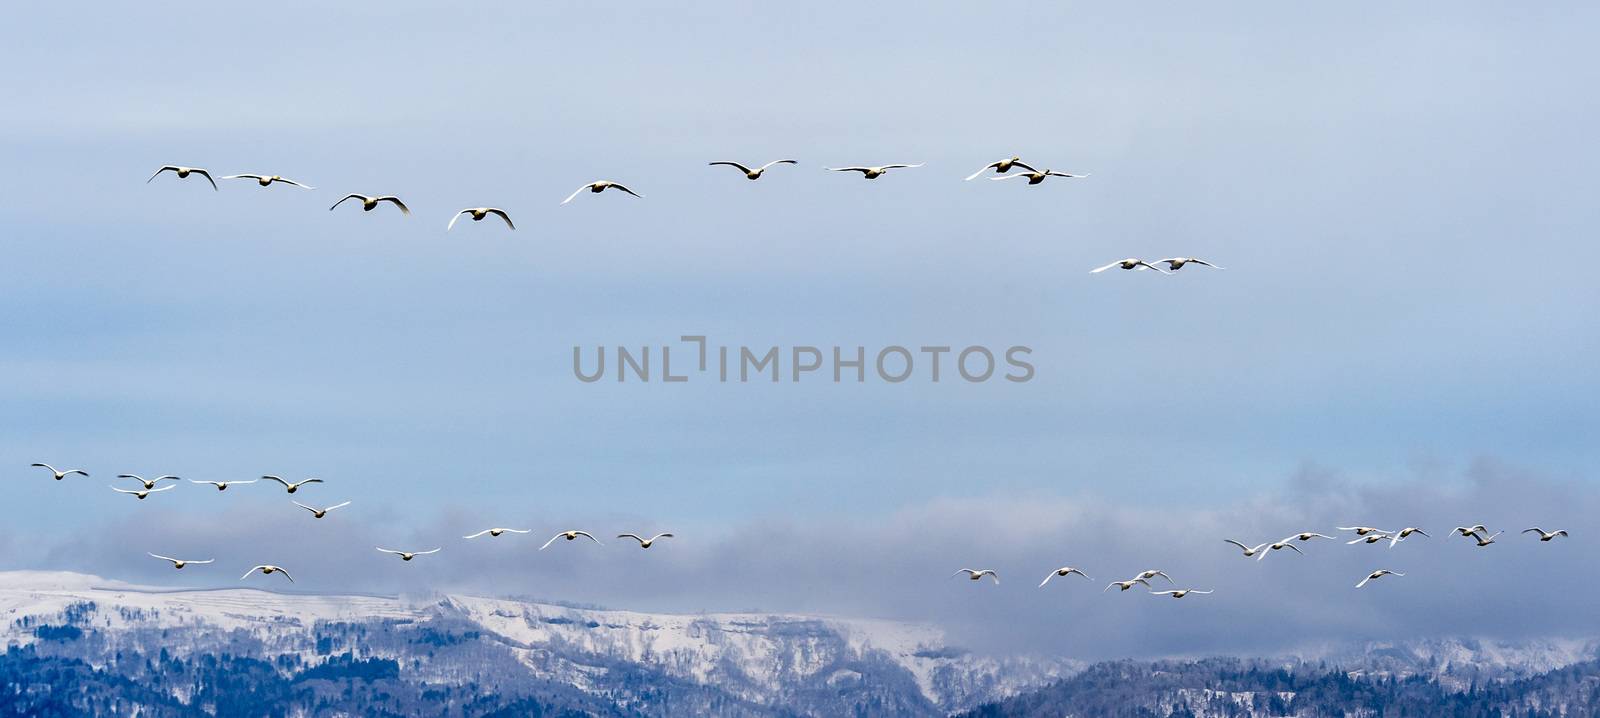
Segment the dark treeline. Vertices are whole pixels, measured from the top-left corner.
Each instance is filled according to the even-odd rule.
[[[1052,685],[964,713],[962,718],[989,718],[1089,716],[1153,718],[1294,716],[1307,718],[1327,716],[1369,716],[1376,718],[1600,718],[1600,661],[1589,661],[1529,678],[1476,682],[1461,689],[1448,687],[1432,676],[1366,676],[1343,669],[1301,664],[1291,669],[1232,659],[1212,659],[1199,661],[1147,663],[1119,662],[1098,664],[1077,675]]]

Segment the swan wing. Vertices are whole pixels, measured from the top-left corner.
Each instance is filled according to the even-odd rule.
[[[399,208],[403,215],[409,216],[411,214],[409,209],[398,197],[392,196],[377,197],[375,201],[387,201],[392,203]]]
[[[1000,162],[993,162],[984,166],[979,170],[966,177],[964,181],[970,181],[978,177],[986,172],[999,166]]]
[[[575,191],[560,203],[560,204],[564,205],[568,203],[578,196],[581,193],[591,187],[592,183],[586,183]]]
[[[515,227],[509,215],[504,211],[496,208],[487,209],[488,213],[493,214],[501,218],[507,225],[510,230],[515,230]]]

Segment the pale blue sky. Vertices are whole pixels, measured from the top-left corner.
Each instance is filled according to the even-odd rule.
[[[392,3],[367,7],[288,2],[266,7],[77,3],[13,8],[1,34],[0,120],[0,333],[0,471],[11,488],[5,525],[18,536],[114,520],[134,509],[176,519],[221,497],[191,491],[135,506],[103,488],[120,471],[231,480],[272,472],[329,478],[324,499],[354,498],[370,520],[426,522],[491,514],[608,524],[625,517],[719,537],[770,521],[872,521],[950,498],[1104,500],[1181,511],[1236,508],[1242,498],[1280,491],[1305,465],[1330,467],[1358,484],[1394,479],[1452,483],[1484,456],[1553,480],[1590,488],[1597,449],[1596,294],[1586,256],[1593,242],[1597,59],[1594,5],[1431,2],[1314,7],[1261,1],[1223,4],[975,3],[572,5]],[[570,376],[572,345],[659,344],[693,332],[733,345],[1029,344],[1039,376],[1027,385],[587,385]],[[143,179],[164,162],[285,175],[320,188],[303,190]],[[1011,155],[1094,177],[1032,186],[959,180],[985,162]],[[1167,276],[1086,270],[1123,256],[1202,256],[1230,268]],[[400,194],[416,216],[325,210],[344,192]],[[507,207],[520,231],[473,223],[442,232],[452,211],[483,203]],[[87,466],[97,478],[70,491],[25,469],[34,460]],[[874,182],[820,170],[823,165],[928,162]],[[623,181],[646,196],[591,195],[557,206],[575,186],[600,177]],[[754,184],[707,160],[764,161],[797,158]],[[0,563],[26,564],[17,541]],[[752,592],[748,607],[785,608]]]

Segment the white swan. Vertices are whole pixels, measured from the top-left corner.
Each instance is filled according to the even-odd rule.
[[[641,549],[647,549],[651,547],[656,540],[663,538],[675,538],[674,534],[670,533],[659,533],[647,539],[635,534],[629,533],[618,534],[616,538],[631,538],[639,542]]]
[[[830,171],[850,171],[861,172],[865,179],[875,179],[883,175],[892,169],[901,168],[912,168],[921,167],[926,163],[919,163],[915,164],[891,164],[880,166],[854,166],[834,168],[832,166],[823,168]]]
[[[137,499],[142,500],[146,499],[149,494],[171,490],[177,487],[174,485],[168,485],[163,487],[154,489],[130,490],[122,489],[112,486],[111,488],[115,491],[121,493],[134,495]]]
[[[408,207],[397,197],[388,195],[378,196],[369,196],[353,193],[345,196],[328,209],[331,211],[348,199],[357,199],[361,201],[363,210],[370,212],[381,202],[390,202],[400,209],[403,215],[411,215]]]
[[[1053,577],[1063,577],[1074,574],[1082,576],[1087,580],[1093,581],[1094,580],[1081,570],[1075,567],[1068,566],[1064,566],[1049,573],[1039,585],[1040,588],[1044,587]]]
[[[1087,174],[1073,174],[1060,172],[1049,169],[989,178],[992,182],[1020,178],[1026,178],[1029,186],[1043,183],[1047,177],[1080,178],[1091,176]]]
[[[469,535],[462,537],[465,539],[474,539],[486,535],[493,537],[498,537],[505,533],[526,534],[531,532],[531,530],[518,529],[494,527]]]
[[[1120,268],[1126,270],[1132,270],[1136,269],[1140,271],[1149,270],[1153,270],[1163,274],[1170,274],[1165,270],[1161,269],[1138,258],[1127,258],[1090,270],[1090,273],[1099,273],[1112,268]]]
[[[1357,588],[1361,588],[1370,581],[1372,581],[1387,575],[1391,575],[1403,577],[1406,574],[1386,569],[1380,569],[1369,574],[1354,586]]]
[[[1214,590],[1181,589],[1181,590],[1150,591],[1154,595],[1168,595],[1175,599],[1180,599],[1190,594],[1203,595],[1214,593]]]
[[[138,475],[127,474],[117,475],[117,478],[133,479],[141,483],[145,489],[152,489],[156,487],[160,481],[166,480],[177,481],[181,481],[180,477],[169,475],[160,476],[153,479],[146,479]]]
[[[74,474],[88,477],[89,475],[86,471],[79,469],[58,470],[48,464],[42,463],[32,463],[32,467],[46,468],[53,474],[53,478],[58,481],[62,480],[65,476]]]
[[[1378,528],[1362,526],[1354,526],[1350,527],[1335,527],[1341,531],[1352,531],[1358,536],[1364,536],[1370,533],[1381,533],[1388,534],[1389,532]]]
[[[1224,268],[1196,258],[1186,257],[1162,258],[1155,263],[1167,263],[1170,271],[1175,272],[1179,270],[1184,266],[1191,263],[1206,266],[1220,270]]]
[[[1539,534],[1539,540],[1543,542],[1549,542],[1558,536],[1569,537],[1569,533],[1564,529],[1560,529],[1553,531],[1547,532],[1537,527],[1532,527],[1522,531],[1521,533],[1535,533]]]
[[[754,169],[745,166],[739,163],[730,161],[716,161],[708,163],[709,166],[715,166],[722,165],[734,167],[743,172],[748,180],[756,180],[760,178],[765,170],[777,164],[797,164],[797,160],[787,159],[773,161]]]
[[[226,176],[222,179],[249,179],[254,180],[262,187],[267,187],[274,183],[283,183],[303,188],[309,190],[313,190],[316,188],[276,175],[266,175],[245,173],[236,175]]]
[[[209,172],[202,168],[171,165],[165,165],[158,169],[147,181],[147,185],[163,172],[172,171],[181,179],[186,179],[191,174],[198,174],[205,177],[211,184],[215,191],[219,189],[215,181]]]
[[[600,180],[593,182],[587,183],[576,190],[559,204],[566,205],[580,194],[586,190],[592,193],[600,193],[608,189],[615,189],[642,199],[642,196],[633,191],[627,187],[619,183],[607,180]]]
[[[319,478],[310,478],[297,482],[289,482],[277,476],[269,475],[263,475],[260,479],[274,481],[283,485],[286,489],[286,493],[292,494],[296,493],[301,486],[314,483],[324,483],[324,480]]]
[[[997,572],[992,569],[978,569],[962,568],[951,574],[951,578],[965,573],[971,581],[978,581],[987,576],[992,579],[997,586],[1000,583]]]
[[[470,215],[473,221],[480,221],[490,215],[495,215],[502,219],[511,230],[515,230],[515,226],[507,213],[502,209],[490,207],[465,208],[458,212],[447,225],[447,232],[451,230],[458,219],[463,215]]]
[[[253,479],[249,480],[221,481],[212,481],[190,480],[192,483],[202,485],[212,485],[219,491],[225,491],[229,486],[236,485],[244,485],[256,483],[260,479]]]
[[[559,539],[564,539],[568,541],[572,541],[581,536],[588,538],[597,544],[601,543],[593,536],[587,532],[579,530],[570,530],[558,533],[546,542],[539,550],[543,550]]]
[[[1319,538],[1335,540],[1335,537],[1330,536],[1315,532],[1301,532],[1284,539],[1286,541],[1291,539],[1305,542],[1315,538]]]
[[[1020,156],[1013,156],[1013,157],[989,163],[964,179],[970,181],[990,170],[994,170],[996,174],[1004,174],[1010,171],[1014,167],[1020,167],[1032,172],[1036,172],[1035,168],[1021,161]]]
[[[404,561],[408,562],[419,556],[437,553],[442,549],[436,548],[431,550],[410,552],[377,547],[376,550],[382,552],[397,555]]]
[[[173,565],[174,569],[181,570],[187,565],[193,564],[198,565],[214,563],[214,559],[200,560],[195,560],[179,559],[155,554],[147,552],[149,556],[171,562]]]
[[[321,509],[318,509],[301,503],[297,501],[291,501],[291,503],[312,513],[313,517],[317,519],[323,518],[331,511],[349,505],[352,501],[347,501]]]
[[[240,580],[246,579],[254,572],[259,571],[264,575],[270,575],[274,573],[283,573],[281,574],[293,584],[294,580],[288,571],[280,566],[263,564],[252,567],[247,573],[242,576]]]
[[[1413,534],[1419,534],[1425,537],[1432,537],[1420,528],[1416,527],[1407,527],[1394,534],[1390,542],[1390,549],[1400,541],[1405,539]]]

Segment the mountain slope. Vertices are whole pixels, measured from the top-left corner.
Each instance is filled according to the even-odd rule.
[[[233,685],[247,694],[277,689],[284,711],[332,712],[377,703],[341,698],[367,692],[382,693],[388,703],[372,708],[404,713],[454,711],[474,716],[532,700],[520,710],[575,711],[579,714],[938,715],[979,705],[1070,674],[1078,666],[1068,661],[997,660],[950,649],[936,629],[908,624],[767,614],[674,615],[572,608],[529,602],[457,596],[418,600],[363,596],[311,596],[246,589],[167,591],[72,573],[0,572],[0,640],[7,646],[6,669],[25,682],[30,671],[70,673],[147,708],[145,714],[234,705]],[[462,707],[469,695],[479,702],[474,709]],[[236,680],[251,675],[254,689]]]

